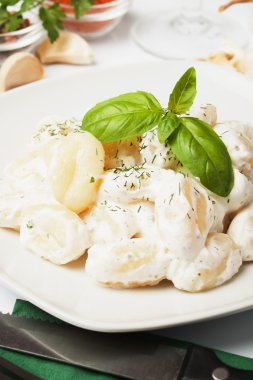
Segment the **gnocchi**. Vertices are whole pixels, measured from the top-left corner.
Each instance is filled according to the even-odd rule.
[[[56,264],[65,264],[80,257],[90,245],[89,235],[86,227],[80,218],[76,214],[57,203],[41,203],[26,208],[22,221],[20,231],[20,236],[21,244],[37,255],[46,259]]]
[[[99,185],[99,178],[103,171],[104,165],[104,150],[102,144],[92,135],[87,132],[83,133],[72,133],[63,138],[56,144],[52,151],[52,139],[43,145],[43,153],[46,158],[48,167],[47,180],[55,198],[67,208],[78,214],[90,207],[95,200],[96,190]]]
[[[253,247],[251,239],[253,221],[253,132],[249,126],[234,122],[216,124],[216,107],[206,104],[197,115],[211,124],[227,146],[232,159],[235,179],[233,189],[228,197],[223,198],[213,194],[201,185],[198,179],[181,172],[181,165],[167,144],[160,144],[155,128],[141,136],[123,141],[103,144],[91,134],[80,129],[80,123],[73,120],[61,120],[53,118],[40,124],[38,132],[33,138],[26,156],[11,163],[4,172],[5,189],[0,191],[0,226],[20,230],[21,243],[36,255],[59,265],[66,264],[88,252],[85,268],[88,275],[106,286],[129,288],[157,284],[165,279],[173,283],[176,288],[191,292],[196,292],[216,287],[233,277],[239,270],[243,260],[253,260]]]

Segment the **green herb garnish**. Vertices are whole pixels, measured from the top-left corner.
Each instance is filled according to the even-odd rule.
[[[90,177],[90,183],[94,183],[95,182],[95,178],[93,177],[94,176]]]
[[[231,192],[234,182],[233,170],[231,160],[226,147],[223,142],[211,127],[206,123],[196,118],[186,117],[180,119],[180,127],[170,136],[169,141],[170,146],[173,152],[178,159],[194,176],[198,177],[203,185],[214,193],[225,197]]]
[[[187,112],[192,105],[194,101],[196,94],[196,73],[195,68],[191,67],[186,71],[176,84],[171,94],[170,93],[168,108],[170,111],[176,114],[183,114]]]
[[[60,7],[58,3],[56,3],[51,6],[47,8],[41,6],[39,10],[39,16],[42,22],[44,29],[47,30],[49,38],[50,38],[51,42],[53,42],[58,38],[59,34],[59,30],[63,29],[63,27],[62,20],[65,16],[64,12],[60,9]]]
[[[33,222],[32,220],[29,220],[26,225],[27,229],[32,229],[34,227]]]
[[[88,11],[90,8],[90,7],[94,2],[94,0],[70,0],[70,5],[73,6],[76,18],[79,19],[80,19],[84,12]]]
[[[59,3],[55,3],[50,6],[44,6],[45,0],[0,0],[0,33],[3,33],[15,31],[22,27],[24,23],[25,19],[24,12],[30,11],[34,9],[38,9],[39,16],[51,42],[53,42],[58,38],[59,34],[59,30],[63,29],[62,21],[66,16]],[[88,11],[91,6],[94,2],[94,0],[70,0],[70,5],[73,6],[75,16],[78,20],[82,16],[85,11]],[[19,8],[14,12],[10,11],[9,7],[19,5]]]
[[[234,178],[231,159],[224,143],[214,131],[210,125],[196,118],[184,116],[192,105],[196,95],[196,73],[195,68],[191,67],[184,74],[176,84],[169,98],[168,108],[164,109],[152,94],[141,91],[120,95],[97,104],[85,114],[82,124],[82,129],[91,133],[102,142],[118,141],[141,135],[157,126],[158,137],[160,142],[169,145],[174,155],[192,175],[199,178],[200,182],[207,188],[216,194],[225,197],[231,192],[234,182]]]
[[[97,104],[97,105],[87,112],[83,119],[82,129],[88,131],[98,138],[101,142],[108,142],[126,139],[133,136],[141,135],[158,124],[165,112],[155,97],[151,94],[141,91],[137,92],[129,93],[118,96]]]
[[[167,113],[160,121],[158,125],[158,138],[161,143],[164,143],[170,136],[179,126],[180,122],[180,118],[175,115],[174,113],[170,112],[171,113]]]

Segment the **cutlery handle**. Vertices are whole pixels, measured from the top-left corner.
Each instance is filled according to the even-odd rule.
[[[253,380],[253,371],[241,370],[228,366],[219,360],[212,350],[196,346],[194,346],[189,348],[179,375],[178,380]]]

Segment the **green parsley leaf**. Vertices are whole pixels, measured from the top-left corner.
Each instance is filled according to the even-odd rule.
[[[43,0],[23,0],[22,3],[18,0],[0,0],[0,33],[10,32],[18,30],[20,26],[24,23],[24,19],[23,14],[24,12],[34,8],[40,3],[38,2],[43,2]],[[16,5],[20,5],[20,9],[19,7],[15,12],[10,12],[8,8],[9,6],[13,6]]]
[[[156,98],[152,94],[142,91],[137,91],[139,92],[127,93],[99,103],[86,113],[83,119],[82,125],[82,129],[91,133],[101,141],[104,142],[116,141],[136,136],[141,135],[156,126],[162,118],[163,110]]]
[[[32,229],[34,227],[33,222],[32,220],[28,220],[27,224],[26,225],[27,229]]]
[[[192,105],[194,101],[196,94],[196,71],[193,66],[186,71],[176,84],[171,94],[170,95],[168,107],[170,111],[176,114],[183,114],[187,112]]]
[[[17,30],[20,25],[24,22],[24,20],[21,15],[17,13],[18,14],[12,14],[11,17],[8,18],[8,22],[6,22],[5,27],[5,28],[7,32],[11,32]]]
[[[36,4],[35,0],[23,0],[20,10],[22,11],[20,12],[25,12],[35,7],[36,5]]]
[[[223,142],[209,125],[203,121],[196,118],[188,117],[184,117],[180,119],[180,126],[173,132],[168,141],[173,152],[182,164],[196,177],[198,177],[203,185],[214,193],[224,197],[228,196],[232,189],[234,184],[234,177],[231,159],[224,143]]]
[[[0,33],[8,32],[17,30],[22,24],[24,20],[23,13],[35,8],[39,8],[39,16],[42,22],[44,28],[48,33],[49,38],[52,43],[58,38],[59,34],[59,30],[63,29],[62,19],[66,16],[59,3],[54,3],[49,7],[44,5],[45,0],[0,0]],[[94,0],[70,0],[70,4],[73,6],[76,18],[80,18],[85,11],[89,10],[90,6],[94,3]],[[20,5],[20,8],[14,13],[8,11],[8,7],[14,5]]]
[[[94,176],[90,177],[90,183],[94,183],[95,182],[95,178],[93,177]]]
[[[0,3],[1,7],[3,8],[7,8],[7,7],[16,5],[19,1],[20,0],[1,0]]]
[[[4,32],[13,32],[13,31],[18,29],[19,25],[20,25],[24,22],[23,18],[20,15],[14,14],[10,17],[8,17],[8,21],[5,22],[4,28]]]
[[[91,6],[94,2],[93,0],[70,0],[70,4],[73,6],[76,18],[79,19],[82,17],[83,13],[89,10]]]
[[[60,7],[58,3],[54,3],[53,5],[47,8],[43,7],[42,6],[39,10],[39,16],[43,24],[43,27],[47,30],[50,41],[53,42],[58,38],[59,34],[59,30],[64,28],[63,27],[62,20],[65,16],[64,12],[60,9]]]

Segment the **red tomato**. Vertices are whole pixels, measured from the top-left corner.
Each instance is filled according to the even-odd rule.
[[[70,0],[54,0],[54,2],[61,4],[69,4],[70,2]]]
[[[102,4],[114,1],[115,0],[95,0],[95,4]]]
[[[114,1],[115,0],[95,0],[94,3],[95,4],[102,4]],[[54,0],[54,2],[56,2],[60,4],[70,4],[70,0]]]

